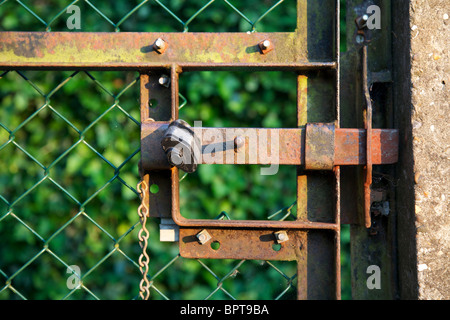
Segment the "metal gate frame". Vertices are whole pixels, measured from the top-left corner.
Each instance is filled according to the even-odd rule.
[[[340,9],[339,0],[319,1],[297,0],[297,28],[295,32],[253,33],[124,33],[56,32],[0,32],[0,67],[7,70],[17,68],[28,69],[109,70],[138,70],[141,74],[141,118],[142,164],[147,162],[153,141],[147,137],[155,131],[147,129],[156,123],[165,124],[178,118],[178,80],[183,72],[210,70],[288,71],[297,73],[297,116],[298,132],[312,123],[332,123],[338,131],[342,123],[341,114]],[[399,131],[387,129],[372,130],[371,116],[367,118],[352,144],[358,145],[358,158],[362,153],[361,161],[365,166],[365,188],[363,217],[358,219],[358,210],[349,209],[341,200],[341,165],[333,165],[332,170],[306,170],[303,163],[297,163],[297,222],[202,221],[193,224],[178,217],[178,169],[144,172],[146,182],[159,185],[160,193],[149,196],[150,217],[173,218],[180,226],[180,252],[188,257],[231,258],[241,257],[271,260],[297,260],[298,299],[340,299],[340,223],[365,224],[366,228],[371,226],[370,201],[371,164],[395,163]],[[198,243],[182,240],[194,236],[206,226],[212,235],[230,244],[219,251],[204,250]],[[373,162],[373,150],[383,150],[383,140],[375,147],[372,133],[379,138],[384,132],[389,136],[393,159]],[[283,228],[288,229],[289,245],[282,244],[282,250],[274,252],[269,241],[259,241],[265,236]],[[363,82],[367,80],[367,46],[363,45],[362,77]],[[150,99],[159,101],[156,108],[148,108]],[[160,80],[164,76],[170,85],[162,85]],[[353,92],[355,101],[362,94]],[[322,203],[322,199],[334,199],[328,203]],[[246,241],[254,245],[242,245]],[[367,82],[361,85],[367,89]]]

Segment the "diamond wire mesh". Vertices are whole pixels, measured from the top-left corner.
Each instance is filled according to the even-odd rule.
[[[126,166],[138,158],[139,147],[129,151],[128,155],[116,164],[89,142],[86,136],[93,132],[97,125],[116,109],[138,129],[139,125],[138,118],[120,106],[120,98],[131,88],[135,87],[140,78],[136,77],[124,85],[116,95],[94,76],[92,72],[80,71],[74,72],[62,80],[56,87],[49,89],[46,93],[33,81],[28,78],[26,72],[17,71],[3,72],[0,79],[14,73],[27,83],[43,101],[42,105],[14,128],[0,118],[0,126],[7,137],[6,141],[0,140],[0,155],[12,146],[23,153],[27,161],[40,168],[42,176],[13,200],[8,199],[0,191],[0,200],[6,207],[5,212],[1,212],[0,225],[10,219],[21,225],[38,240],[40,248],[19,266],[6,271],[0,262],[0,276],[4,278],[4,286],[0,287],[0,295],[6,291],[12,292],[21,299],[27,299],[26,294],[14,284],[16,279],[46,254],[68,270],[69,274],[73,273],[80,281],[78,286],[58,298],[69,299],[77,295],[80,288],[85,294],[85,298],[100,299],[99,295],[89,288],[88,280],[93,277],[92,274],[114,256],[119,255],[131,266],[135,277],[139,277],[137,257],[125,252],[121,246],[139,224],[137,214],[133,219],[129,219],[130,225],[121,229],[121,233],[116,237],[92,217],[92,213],[86,207],[101,196],[102,192],[114,183],[119,183],[129,191],[137,209],[138,196],[133,184],[128,183],[120,176]],[[52,98],[73,79],[79,76],[83,73],[101,91],[114,101],[111,105],[82,129],[52,105]],[[56,242],[59,235],[68,230],[82,218],[87,219],[110,242],[111,247],[82,274],[78,274],[72,269],[70,259],[52,250],[52,243]],[[58,228],[47,237],[43,236],[27,220],[20,217],[20,204],[32,194],[34,190],[44,183],[48,183],[70,200],[77,207],[70,218],[61,223]],[[85,145],[93,157],[101,160],[102,165],[112,169],[112,173],[100,187],[86,197],[83,202],[64,185],[50,174],[58,170],[57,165],[66,160],[79,145]],[[27,150],[29,147],[17,141],[16,137],[36,118],[45,112],[49,112],[71,130],[76,137],[73,143],[47,165]],[[46,21],[23,1],[3,0],[0,4],[0,11],[4,4],[13,2],[21,7],[45,27],[45,31],[52,31],[52,26],[57,23],[70,5],[85,3],[113,27],[116,32],[121,31],[120,26],[130,17],[146,4],[150,2],[164,10],[182,27],[182,31],[187,32],[191,22],[216,1],[212,0],[205,3],[186,20],[180,18],[161,1],[142,1],[133,8],[115,23],[90,1],[74,0],[50,19]],[[232,263],[231,269],[222,277],[212,270],[205,261],[195,260],[204,271],[211,276],[208,283],[214,287],[211,292],[206,292],[202,298],[211,299],[221,292],[224,298],[237,299],[224,286],[225,280],[234,279],[239,272],[239,268],[254,262],[244,260]],[[164,299],[170,298],[156,281],[170,267],[182,259],[178,253],[174,253],[173,258],[161,266],[157,266],[149,277],[152,291]],[[258,23],[284,1],[274,2],[261,16],[251,20],[230,1],[224,0],[224,4],[248,24],[251,32],[255,32]],[[256,262],[265,265],[284,279],[285,285],[274,299],[281,299],[293,287],[296,274],[289,276],[272,262]],[[277,218],[283,220],[290,216],[293,204],[270,215],[269,219]],[[180,94],[180,109],[187,104],[187,99]],[[217,219],[229,218],[226,213],[222,213]],[[135,281],[136,295],[131,297],[137,299],[137,278]]]
[[[277,7],[284,2],[284,0],[272,1],[262,1],[265,8],[262,13],[251,18],[238,6],[244,6],[243,1],[215,0],[204,1],[196,8],[190,8],[192,12],[186,19],[181,18],[179,14],[177,15],[171,7],[179,8],[183,5],[183,1],[174,1],[169,4],[169,1],[151,0],[144,0],[137,3],[131,0],[130,5],[135,5],[130,9],[127,5],[126,14],[117,18],[117,22],[114,22],[104,11],[110,11],[110,6],[105,7],[100,5],[103,3],[95,3],[91,0],[56,1],[60,9],[56,14],[52,13],[50,19],[45,19],[31,6],[20,0],[4,0],[0,2],[0,7],[5,4],[13,3],[25,11],[31,16],[43,27],[45,27],[45,31],[52,31],[52,26],[58,23],[67,12],[67,9],[73,5],[85,5],[99,16],[117,32],[121,31],[120,27],[133,15],[138,13],[139,9],[149,7],[162,9],[166,14],[166,17],[170,17],[182,30],[175,30],[185,32],[189,31],[189,25],[209,7],[213,7],[214,4],[219,5],[226,5],[223,8],[236,15],[247,25],[248,31],[253,32],[257,31],[256,26]],[[45,6],[48,1],[42,1],[41,6]],[[116,5],[121,5],[120,2]]]
[[[1,215],[0,222],[10,217],[22,225],[42,242],[42,250],[33,256],[12,274],[8,274],[2,270],[1,274],[6,277],[5,286],[1,288],[0,292],[8,288],[20,296],[25,297],[13,286],[12,281],[26,268],[43,254],[48,253],[68,269],[69,265],[62,259],[49,247],[54,239],[80,216],[85,217],[113,242],[113,248],[81,277],[81,281],[91,273],[111,255],[116,252],[121,253],[129,262],[135,263],[119,246],[124,237],[135,228],[135,224],[119,237],[113,236],[90,216],[86,208],[91,201],[114,181],[119,182],[136,194],[136,190],[120,177],[120,171],[140,152],[139,148],[135,149],[119,165],[115,165],[98,151],[86,138],[87,133],[103,118],[114,110],[118,110],[139,129],[140,122],[120,106],[120,97],[139,81],[139,77],[128,83],[117,95],[111,92],[89,73],[85,71],[83,73],[94,82],[96,86],[102,90],[113,99],[114,103],[82,130],[81,130],[67,118],[52,106],[52,97],[69,81],[80,73],[79,71],[73,73],[49,92],[45,93],[34,83],[28,79],[24,72],[16,71],[14,72],[32,86],[44,100],[44,104],[18,125],[15,129],[11,129],[2,121],[1,126],[9,135],[7,141],[0,146],[0,152],[5,150],[8,146],[12,145],[26,155],[28,161],[37,165],[43,172],[42,177],[13,200],[9,200],[1,194],[0,198],[7,207],[7,212]],[[17,205],[45,181],[50,181],[59,191],[72,200],[78,208],[78,212],[47,238],[42,236],[15,213]],[[78,140],[68,148],[47,166],[42,163],[28,151],[27,147],[16,141],[16,135],[29,123],[39,116],[45,109],[49,109],[57,117],[78,134]],[[85,145],[95,156],[99,158],[108,166],[113,169],[113,175],[83,201],[71,192],[51,175],[52,170],[70,154],[80,144]],[[86,286],[81,283],[81,288],[94,297],[98,298]],[[69,297],[77,288],[69,292],[65,298]],[[2,78],[8,74],[4,73]]]

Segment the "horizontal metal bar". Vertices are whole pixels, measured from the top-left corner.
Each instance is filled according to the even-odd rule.
[[[296,220],[294,221],[282,221],[260,220],[220,220],[198,219],[190,219],[184,218],[179,212],[171,217],[178,226],[187,227],[202,227],[206,228],[210,227],[215,228],[234,228],[271,229],[276,230],[281,229],[310,230],[333,230],[335,231],[339,229],[338,225],[333,223],[313,222]]]
[[[263,70],[301,70],[315,68],[336,68],[336,63],[331,57],[329,61],[320,61],[309,54],[304,35],[298,32],[286,33],[145,33],[137,32],[107,33],[81,32],[0,32],[0,69],[22,68],[103,69],[111,68],[144,70],[150,68],[167,68],[174,64],[180,66],[183,71],[240,68]],[[264,55],[261,51],[259,42],[269,39],[274,49]],[[154,48],[154,43],[159,38],[163,39],[168,46],[162,54]]]
[[[202,146],[202,153],[200,159],[200,164],[260,164],[305,165],[305,128],[284,129],[252,128],[193,128],[193,129],[200,139]],[[142,165],[145,170],[166,169],[170,168],[167,158],[161,146],[161,141],[169,123],[165,122],[146,121],[141,124]],[[362,165],[366,163],[366,154],[365,150],[366,140],[366,133],[364,129],[339,129],[335,130],[334,155],[334,165]],[[397,162],[398,156],[398,130],[392,129],[372,129],[372,164],[391,164]],[[234,149],[234,139],[239,136],[246,142],[239,148]]]

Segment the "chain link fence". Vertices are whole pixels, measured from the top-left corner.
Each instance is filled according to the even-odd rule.
[[[171,1],[150,0],[136,1],[116,1],[112,7],[110,2],[104,1],[74,0],[75,1],[53,0],[30,1],[10,0],[2,0],[0,4],[0,8],[3,12],[3,29],[8,30],[30,29],[27,31],[67,31],[67,24],[68,12],[73,14],[73,6],[80,8],[81,15],[84,21],[82,31],[101,31],[105,32],[134,31],[171,31],[176,32],[199,31],[248,31],[255,32],[259,26],[265,31],[273,31],[271,27],[275,26],[278,31],[292,31],[295,27],[295,0],[261,1],[237,1],[219,0],[199,1],[191,2],[179,0]],[[270,13],[280,6],[284,9],[270,18]],[[195,29],[189,29],[190,25],[195,25]],[[284,2],[288,4],[279,6]],[[256,4],[259,8],[254,10]]]
[[[0,242],[0,299],[138,299],[140,274],[137,262],[140,251],[137,239],[139,195],[136,190],[140,152],[139,121],[139,75],[134,72],[104,71],[32,71],[15,70],[0,72]],[[116,1],[113,6],[108,1],[36,1],[4,0],[0,3],[0,31],[67,31],[67,20],[76,11],[69,11],[75,5],[81,9],[81,29],[71,31],[174,31],[178,32],[197,31],[293,31],[295,27],[295,1],[157,1]],[[159,242],[158,221],[149,221],[150,238],[149,242],[151,299],[278,299],[295,298],[296,263],[284,262],[219,260],[193,260],[180,257],[177,244]],[[264,76],[246,77],[238,74],[219,76],[219,93],[213,93],[205,83],[211,73],[202,73],[198,81],[185,85],[179,108],[190,109],[190,100],[197,105],[201,99],[219,97],[222,105],[234,102],[232,112],[216,114],[214,102],[201,105],[203,113],[211,117],[260,118],[277,126],[285,114],[278,115],[271,108],[281,96],[295,104],[295,81],[292,86],[265,80]],[[246,114],[244,90],[253,95],[262,95],[271,88],[271,95],[263,97],[267,104],[255,114]],[[222,190],[216,200],[217,192],[201,194],[198,198],[209,198],[207,203],[217,210],[225,198]],[[294,203],[267,215],[269,219],[289,219]],[[282,195],[271,201],[272,207],[288,201]],[[228,219],[234,215],[223,212],[216,219]],[[189,189],[196,185],[183,178]]]

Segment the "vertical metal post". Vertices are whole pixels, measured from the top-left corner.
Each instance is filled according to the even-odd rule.
[[[377,105],[386,110],[392,110],[390,98],[383,102],[377,101],[377,97],[363,90],[372,87],[375,79],[371,78],[375,74],[389,74],[392,67],[391,62],[391,1],[385,0],[347,0],[347,49],[341,70],[345,70],[341,77],[354,83],[354,87],[341,85],[343,98],[341,99],[343,116],[342,120],[349,126],[364,127],[369,130],[373,119],[373,127],[383,127],[383,123],[379,121],[382,117],[374,117],[370,119],[370,109],[365,116],[363,112],[368,103],[375,105],[373,112],[377,112]],[[351,221],[351,259],[352,293],[353,299],[394,299],[396,292],[395,279],[396,275],[395,264],[395,210],[391,211],[388,217],[384,217],[377,234],[372,234],[367,228],[371,225],[363,223],[374,219],[370,215],[371,200],[367,194],[371,182],[372,174],[369,169],[364,172],[363,168],[347,169],[353,171],[351,180],[346,180],[346,184],[357,186],[353,192],[358,194],[356,202],[357,206],[350,209],[357,212],[358,218]],[[377,5],[382,11],[381,21],[383,27],[379,30],[370,30],[371,37],[369,46],[362,46],[355,41],[357,31],[355,19],[367,13],[367,8],[371,5]],[[380,268],[381,289],[370,290],[367,286],[367,280],[370,275],[367,271],[369,266],[376,266]],[[393,190],[390,190],[390,198],[394,200]],[[388,77],[384,77],[386,82],[386,87],[389,87]],[[377,166],[373,171],[384,170]],[[370,154],[370,145],[367,150]],[[379,103],[388,104],[382,106]]]
[[[336,167],[332,172],[320,171],[305,171],[303,167],[299,167],[297,174],[297,220],[323,222],[330,222],[337,225],[336,230],[330,231],[320,230],[308,232],[304,250],[308,253],[297,261],[298,287],[298,299],[341,299],[340,278],[340,168]],[[334,122],[338,129],[340,121],[339,93],[339,1],[328,1],[332,6],[324,10],[324,4],[311,1],[297,1],[297,35],[304,38],[311,55],[318,58],[328,57],[336,61],[337,67],[329,73],[316,70],[309,70],[298,75],[297,80],[297,127],[302,127],[311,122]],[[333,198],[333,202],[328,201]]]

